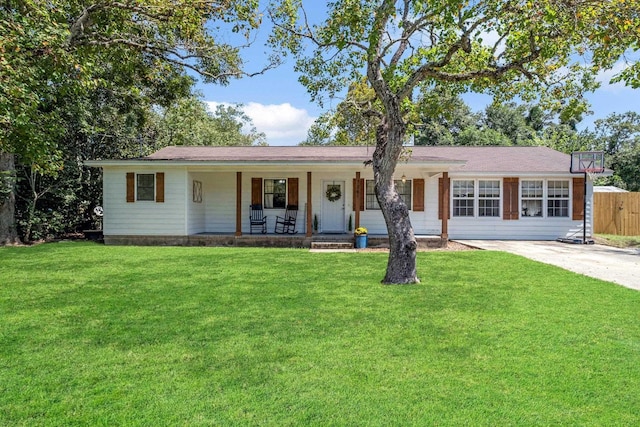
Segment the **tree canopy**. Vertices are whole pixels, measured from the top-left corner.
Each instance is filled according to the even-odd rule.
[[[253,73],[244,69],[240,47],[223,42],[224,37],[216,38],[215,33],[223,25],[246,35],[260,23],[257,0],[192,1],[140,0],[83,2],[74,0],[38,1],[9,1],[0,4],[0,130],[0,152],[19,154],[24,161],[49,167],[56,150],[55,142],[62,131],[56,124],[60,118],[82,94],[98,89],[117,94],[132,104],[139,103],[142,97],[157,103],[183,96],[192,83],[185,71],[190,70],[198,73],[208,82],[225,84],[232,78]],[[277,58],[273,57],[258,73],[277,64]]]
[[[230,145],[266,145],[266,136],[262,133],[257,132],[249,117],[243,113],[240,105],[217,105],[214,112],[210,112],[206,104],[194,95],[180,99],[166,107],[153,112],[155,146],[182,145],[200,146],[205,145],[215,146]]]
[[[640,191],[640,114],[631,111],[621,114],[613,114],[604,119],[597,120],[595,124],[594,138],[596,142],[596,148],[604,151],[606,165],[614,170],[614,176],[605,182],[620,186],[631,191]]]
[[[207,82],[226,84],[233,78],[260,73],[278,64],[278,58],[274,56],[258,69],[248,70],[242,58],[242,48],[252,42],[252,31],[260,25],[261,17],[257,0],[192,1],[188,0],[105,0],[86,1],[69,0],[9,0],[0,3],[0,173],[2,185],[0,193],[0,244],[17,240],[13,209],[16,181],[22,179],[19,188],[28,195],[19,194],[18,203],[25,199],[30,203],[43,199],[28,194],[49,194],[67,186],[50,180],[87,177],[80,165],[85,158],[126,157],[143,154],[156,147],[161,121],[156,120],[156,112],[171,109],[193,95],[194,74],[198,74]],[[200,122],[218,126],[218,135],[234,127],[233,135],[248,122],[235,108],[220,111],[219,117],[200,116]],[[17,161],[21,175],[17,176],[13,168]],[[242,143],[261,138],[254,134]],[[19,215],[23,219],[25,210],[19,206]],[[232,44],[227,40],[239,40],[241,44]]]

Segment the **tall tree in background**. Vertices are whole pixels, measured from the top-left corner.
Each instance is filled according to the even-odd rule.
[[[71,0],[8,0],[0,3],[0,174],[3,184],[0,193],[0,245],[18,241],[14,216],[15,161],[27,165],[41,173],[55,175],[62,167],[61,142],[67,130],[61,123],[69,116],[87,117],[86,100],[101,90],[110,97],[121,97],[131,107],[147,100],[184,96],[193,82],[186,74],[187,70],[199,73],[208,82],[227,83],[229,79],[249,74],[244,68],[239,47],[220,41],[215,35],[223,26],[250,39],[250,32],[260,24],[257,0],[192,1],[188,0],[106,0],[90,2]],[[278,59],[274,57],[256,74],[277,64]],[[78,119],[81,128],[87,124]],[[102,142],[114,142],[103,137]]]
[[[605,160],[608,166],[614,170],[614,175],[605,182],[623,187],[631,191],[640,191],[640,115],[636,112],[629,112],[622,114],[613,114],[604,119],[595,121],[595,138],[598,144],[597,148],[605,151]]]
[[[207,145],[214,146],[237,145],[266,145],[266,137],[263,133],[259,133],[248,116],[242,112],[241,106],[225,105],[217,105],[213,113],[209,111],[205,102],[195,96],[190,96],[178,100],[155,114],[154,121],[157,133],[155,137],[156,145],[160,147],[171,145],[193,145],[198,146]]]
[[[363,78],[349,86],[345,99],[338,104],[334,111],[330,111],[321,115],[310,129],[308,139],[301,145],[375,145],[375,139],[376,129],[380,121],[380,113],[381,107],[373,90]]]
[[[101,171],[84,166],[84,159],[127,158],[146,155],[166,145],[246,145],[259,144],[264,141],[264,135],[251,130],[251,121],[236,106],[219,106],[216,113],[209,112],[205,103],[195,96],[189,95],[169,103],[168,107],[142,102],[129,103],[120,96],[112,97],[102,90],[97,90],[87,97],[80,111],[86,114],[66,117],[60,123],[65,129],[65,133],[59,144],[62,167],[56,175],[44,173],[30,165],[19,164],[17,168],[19,180],[17,184],[16,216],[19,234],[23,241],[42,240],[97,227],[99,222],[93,211],[94,207],[101,204],[102,194]],[[155,99],[161,104],[165,104],[168,100]],[[174,90],[173,95],[180,94]]]
[[[577,131],[571,126],[561,123],[552,123],[544,128],[537,139],[537,145],[545,146],[564,153],[569,154],[575,151],[585,151],[594,150],[597,144],[593,133],[589,130]]]
[[[480,118],[479,114],[473,113],[469,107],[458,94],[442,86],[431,88],[421,88],[417,101],[417,106],[420,124],[416,130],[415,145],[456,145],[459,135],[467,129],[476,126]]]
[[[368,80],[382,106],[381,122],[376,133],[376,147],[372,160],[376,195],[386,223],[390,242],[389,258],[383,283],[414,283],[419,281],[416,270],[416,242],[407,208],[394,187],[393,175],[411,124],[405,119],[412,116],[412,99],[418,87],[449,86],[454,92],[475,91],[491,93],[502,98],[520,96],[527,101],[537,97],[572,100],[565,107],[574,114],[585,108],[580,98],[585,88],[594,87],[589,74],[601,68],[611,68],[627,49],[638,49],[638,29],[640,25],[640,4],[622,0],[599,2],[584,0],[537,1],[481,0],[473,2],[450,0],[438,2],[382,0],[337,0],[328,4],[328,18],[319,25],[310,25],[299,0],[284,0],[273,6],[272,17],[278,28],[273,41],[297,55],[297,68],[313,99],[317,99],[324,93],[335,95],[364,70]],[[638,63],[624,70],[621,78],[633,84],[640,83]],[[588,51],[591,57],[582,59],[591,63],[590,69],[573,62],[575,56]],[[313,51],[307,55],[306,42],[312,42]]]
[[[517,105],[514,103],[511,102],[503,104],[493,103],[486,107],[485,114],[484,123],[488,128],[499,132],[503,134],[515,145],[532,145],[536,136],[534,130],[527,124],[527,115],[530,108],[526,105]]]

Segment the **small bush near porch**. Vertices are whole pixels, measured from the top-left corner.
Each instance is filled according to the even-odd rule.
[[[213,248],[112,247],[80,243],[58,243],[25,248],[0,248],[0,425],[579,425],[638,425],[640,421],[640,293],[507,254],[481,251],[418,253],[418,265],[423,284],[411,286],[381,286],[387,253],[317,254],[302,250]]]

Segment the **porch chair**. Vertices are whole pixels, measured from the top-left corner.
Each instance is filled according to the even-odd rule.
[[[295,229],[296,225],[296,221],[298,210],[298,205],[287,205],[284,217],[276,216],[275,228],[274,232],[278,234],[294,234],[298,232]]]
[[[263,213],[263,208],[261,204],[251,204],[250,207],[250,234],[253,234],[254,227],[258,230],[263,234],[266,234],[267,230],[266,224],[267,222],[267,217]]]

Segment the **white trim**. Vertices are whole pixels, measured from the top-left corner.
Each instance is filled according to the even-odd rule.
[[[472,177],[476,178],[495,177],[499,179],[506,177],[535,178],[558,177],[566,177],[568,179],[577,175],[567,172],[546,172],[542,173],[534,172],[521,172],[517,171],[503,172],[480,172],[476,173],[472,172],[460,172],[453,170],[449,172],[450,179],[452,176],[459,177]]]

